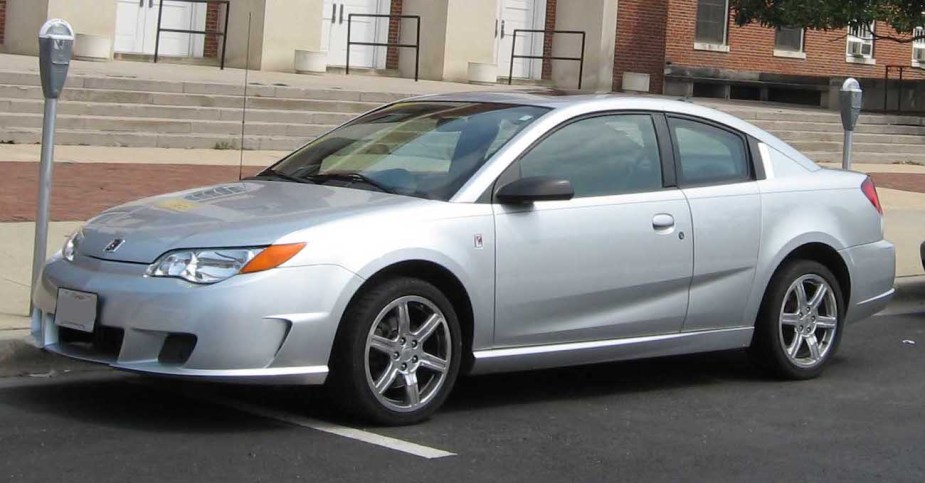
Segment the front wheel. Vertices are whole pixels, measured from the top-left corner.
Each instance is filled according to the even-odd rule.
[[[458,320],[451,303],[436,287],[422,280],[411,278],[395,278],[382,282],[360,294],[345,314],[341,331],[332,358],[332,386],[344,404],[360,417],[380,424],[393,425],[411,424],[429,417],[444,401],[455,383],[461,360],[461,338]]]
[[[808,260],[794,260],[786,264],[773,276],[756,322],[754,339],[749,352],[752,359],[757,365],[776,376],[788,379],[806,379],[818,376],[836,351],[841,337],[843,321],[843,300],[839,284],[829,269],[817,262]]]

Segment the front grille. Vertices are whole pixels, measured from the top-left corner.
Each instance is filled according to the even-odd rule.
[[[117,358],[121,350],[124,336],[124,330],[120,328],[102,326],[98,325],[91,334],[63,327],[58,327],[59,340],[60,344],[67,346],[74,346],[91,353],[114,358]]]

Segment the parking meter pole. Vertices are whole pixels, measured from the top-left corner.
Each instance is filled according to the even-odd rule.
[[[55,122],[57,110],[57,99],[46,99],[44,114],[38,192],[32,274],[33,289],[44,261],[47,248],[47,238],[50,208],[50,196],[52,180],[55,128]]]
[[[852,151],[853,143],[853,130],[846,130],[844,134],[843,156],[842,163],[842,168],[845,170],[850,170],[851,168]]]
[[[841,120],[845,131],[844,136],[842,168],[846,170],[851,169],[853,135],[860,113],[862,105],[863,95],[862,90],[858,81],[852,78],[848,78],[843,84],[839,93]]]
[[[38,282],[40,272],[46,257],[54,154],[54,144],[57,103],[66,80],[75,37],[73,28],[65,21],[53,18],[43,25],[39,34],[39,55],[40,73],[45,102],[38,189],[31,286],[33,290]],[[30,315],[32,309],[30,296]]]

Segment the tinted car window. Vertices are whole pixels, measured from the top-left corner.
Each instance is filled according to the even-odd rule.
[[[530,106],[468,102],[422,102],[399,103],[368,114],[335,130],[303,147],[261,174],[256,178],[308,182],[360,189],[374,189],[431,199],[447,200],[496,152],[527,126],[547,112],[547,108]]]
[[[681,184],[695,184],[726,183],[750,179],[749,162],[745,143],[740,135],[702,123],[683,119],[669,119],[670,128],[679,157],[681,170],[680,179]]]
[[[659,190],[662,186],[661,165],[655,129],[651,116],[644,115],[618,115],[594,117],[573,122],[549,135],[519,160],[520,177],[544,176],[570,180],[577,197],[603,196]]]

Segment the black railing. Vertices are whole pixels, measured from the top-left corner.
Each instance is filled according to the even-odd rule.
[[[352,45],[382,47],[415,48],[415,73],[414,78],[417,82],[419,78],[420,48],[420,32],[421,18],[417,15],[401,15],[379,14],[362,14],[350,13],[348,17],[347,47],[345,72],[348,76],[350,72],[350,49]],[[416,39],[414,44],[403,44],[399,42],[395,43],[388,42],[384,43],[376,42],[368,42],[352,41],[351,37],[352,29],[352,22],[355,17],[360,18],[383,18],[404,20],[405,19],[411,19],[416,20]]]
[[[512,46],[510,64],[510,70],[507,84],[511,85],[513,81],[514,62],[515,58],[526,59],[554,60],[569,61],[579,61],[578,88],[580,90],[582,86],[583,69],[586,39],[586,33],[582,31],[556,30],[528,29],[517,29],[513,30]],[[581,35],[581,57],[568,57],[548,55],[531,55],[516,55],[516,49],[517,33],[524,33],[563,34]]]
[[[156,37],[155,44],[154,63],[158,63],[161,32],[190,34],[193,35],[217,36],[222,38],[222,43],[220,65],[220,69],[224,70],[226,56],[227,40],[227,36],[230,13],[230,0],[162,0],[159,5]],[[224,27],[223,31],[219,31],[201,30],[203,31],[180,29],[172,29],[162,28],[163,10],[163,6],[166,1],[182,3],[205,4],[220,4],[224,5]]]
[[[907,66],[899,65],[885,65],[884,88],[884,96],[883,109],[885,112],[889,111],[888,101],[890,78],[891,71],[898,70],[899,76],[898,81],[897,104],[897,112],[902,112],[902,100],[904,77],[904,72]]]

